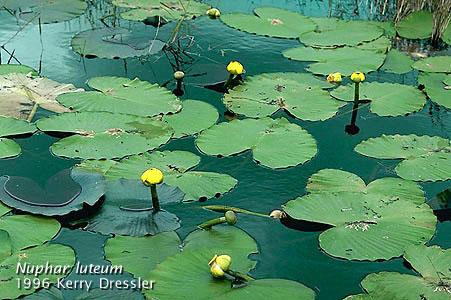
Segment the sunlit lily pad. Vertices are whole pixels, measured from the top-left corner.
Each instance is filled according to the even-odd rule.
[[[30,134],[36,131],[36,127],[28,122],[7,117],[0,116],[0,159],[5,158],[17,156],[21,153],[21,148],[19,144],[14,141],[10,139],[4,138],[7,137],[25,134]]]
[[[432,56],[434,57],[430,57],[416,61],[413,65],[413,68],[417,69],[421,71],[433,73],[450,73],[451,71],[451,56]]]
[[[446,83],[443,81],[447,78],[447,74],[433,73],[420,73],[418,79],[419,83],[425,85],[425,91],[430,99],[434,102],[447,108],[451,109],[451,89],[447,87]]]
[[[365,50],[349,47],[345,47],[333,49],[317,49],[309,47],[299,47],[286,50],[282,53],[287,58],[300,61],[310,61],[315,63],[310,64],[306,70],[315,74],[327,75],[334,72],[339,72],[345,75],[349,75],[356,70],[359,70],[366,73],[377,70],[383,64],[386,55],[375,50]]]
[[[270,7],[261,7],[255,9],[253,14],[234,13],[230,14],[225,14],[221,16],[221,20],[227,25],[240,30],[261,35],[283,38],[298,38],[300,34],[306,32],[314,30],[316,26],[314,22],[309,18],[298,13],[278,8]]]
[[[127,29],[118,27],[107,27],[83,31],[74,36],[71,43],[72,49],[79,54],[88,58],[93,58],[97,57],[101,58],[114,59],[134,57],[156,54],[162,50],[165,45],[165,43],[159,40],[149,38],[149,35],[155,35],[155,33],[151,33],[145,30],[133,32]]]
[[[298,73],[267,73],[245,78],[245,82],[231,90],[224,97],[223,101],[228,109],[238,114],[256,118],[270,116],[278,110],[283,109],[300,119],[314,121],[327,119],[333,117],[339,108],[345,104],[330,97],[329,93],[321,88],[330,87],[330,84],[311,75]]]
[[[10,11],[15,12],[15,15],[24,20],[29,21],[33,21],[35,24],[39,22],[43,24],[67,21],[77,17],[83,14],[87,7],[87,3],[82,0],[30,0],[0,0],[0,8],[4,7]]]
[[[370,110],[374,113],[381,116],[398,116],[403,115],[421,110],[426,102],[425,96],[416,87],[394,83],[365,82],[360,85],[360,100],[371,100]],[[342,86],[332,91],[331,90],[331,95],[339,100],[346,101],[353,101],[354,93],[354,84]]]
[[[368,260],[373,261],[381,259],[387,260],[401,255],[408,246],[418,244],[423,244],[431,239],[435,231],[436,219],[431,208],[424,201],[424,194],[420,187],[413,182],[397,178],[380,178],[365,186],[362,180],[355,175],[344,171],[331,169],[324,169],[313,175],[310,179],[307,187],[308,195],[290,201],[284,205],[284,210],[292,217],[299,220],[331,225],[332,227],[321,234],[319,238],[321,248],[330,255],[351,260]]]
[[[229,175],[212,172],[198,171],[192,171],[193,168],[198,165],[200,161],[200,157],[190,152],[184,151],[165,151],[161,152],[155,151],[155,152],[127,157],[119,162],[111,162],[108,167],[101,168],[107,179],[112,180],[123,178],[128,179],[139,179],[142,173],[150,167],[156,167],[163,171],[165,183],[169,185],[179,187],[185,194],[184,201],[190,201],[202,199],[208,199],[216,197],[229,191],[237,184],[237,180]],[[98,162],[94,161],[86,161],[81,164],[81,168],[93,170],[98,170]],[[109,161],[100,163],[105,164]]]
[[[267,118],[259,119],[247,119],[221,123],[210,128],[202,132],[198,137],[196,141],[197,147],[203,152],[208,155],[229,156],[241,153],[247,150],[252,150],[254,160],[264,166],[272,168],[283,168],[295,166],[306,162],[313,158],[317,152],[317,147],[315,139],[305,130],[301,127],[291,123],[286,118],[281,118],[274,120]],[[278,153],[281,155],[274,155]]]
[[[103,159],[120,158],[128,155],[142,153],[146,151],[154,149],[167,142],[173,136],[173,129],[163,121],[131,115],[115,114],[104,112],[82,112],[80,113],[68,113],[49,117],[38,121],[37,125],[40,130],[47,132],[55,132],[76,133],[74,135],[64,138],[54,143],[51,147],[51,151],[56,155],[65,157],[91,159]]]
[[[395,168],[397,174],[401,177],[405,179],[417,181],[441,181],[451,179],[451,140],[435,136],[417,136],[413,135],[385,135],[375,138],[371,138],[362,142],[356,146],[355,151],[363,155],[380,159],[404,159]]]
[[[152,84],[146,81],[142,81],[136,78],[132,80],[121,77],[95,77],[88,80],[88,85],[97,91],[90,91],[78,93],[71,93],[60,95],[56,100],[63,105],[77,111],[102,111],[143,116],[154,116],[160,114],[175,113],[182,109],[180,100],[165,88],[161,87],[157,84]]]
[[[396,29],[399,35],[402,37],[410,39],[425,39],[431,37],[432,33],[433,23],[433,17],[431,13],[426,11],[417,11],[413,12],[404,18],[396,25]]]
[[[411,71],[412,69],[413,60],[407,55],[403,53],[396,49],[392,49],[387,55],[384,65],[381,68],[381,70],[392,73],[399,74],[403,74]]]

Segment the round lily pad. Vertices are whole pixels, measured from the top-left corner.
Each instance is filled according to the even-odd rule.
[[[355,151],[363,155],[380,159],[405,159],[399,163],[395,169],[397,174],[401,177],[405,179],[417,181],[441,181],[451,179],[451,140],[435,136],[419,136],[413,135],[385,135],[375,138],[371,138],[362,142],[356,146]]]
[[[243,31],[261,35],[283,38],[298,38],[300,34],[306,32],[314,30],[316,26],[314,22],[309,18],[298,13],[278,8],[270,7],[261,7],[255,9],[253,14],[234,13],[221,15],[221,20],[229,26]]]
[[[6,137],[25,134],[30,134],[35,132],[36,128],[34,125],[27,122],[7,117],[0,116],[0,159],[5,158],[13,157],[19,155],[21,152],[21,148],[19,144],[12,140],[5,138]]]
[[[419,83],[425,86],[425,91],[429,98],[434,102],[447,108],[451,109],[451,89],[447,88],[446,82],[444,85],[444,81],[447,77],[447,74],[435,73],[420,73],[418,79]]]
[[[272,168],[283,168],[295,166],[306,162],[313,158],[317,152],[317,147],[315,139],[305,130],[299,126],[291,123],[286,118],[280,118],[275,120],[268,118],[262,118],[260,119],[247,119],[221,123],[210,128],[202,132],[196,140],[196,144],[199,149],[206,154],[210,155],[227,156],[238,154],[247,150],[252,150],[254,160],[262,165]],[[275,155],[275,153],[280,153],[280,155]]]
[[[284,109],[292,115],[300,119],[313,121],[324,120],[332,117],[336,114],[338,109],[345,104],[331,98],[328,92],[322,89],[331,86],[324,80],[318,79],[311,75],[296,73],[267,73],[245,78],[245,82],[229,91],[229,93],[224,95],[224,103],[228,109],[238,114],[256,118],[270,116],[279,110]]]
[[[432,33],[433,23],[433,17],[431,13],[426,11],[417,11],[413,12],[401,20],[396,26],[396,30],[400,36],[405,38],[412,39],[425,39],[431,37]]]
[[[165,43],[159,40],[149,38],[150,35],[155,35],[155,33],[150,33],[145,30],[141,31],[131,31],[127,29],[118,27],[108,27],[83,31],[74,36],[71,43],[72,49],[79,54],[87,58],[101,58],[114,59],[134,57],[156,54],[164,48]]]
[[[339,72],[346,76],[350,75],[356,70],[366,73],[377,70],[384,62],[386,55],[375,50],[366,50],[350,47],[345,47],[333,49],[317,49],[309,47],[300,47],[289,49],[283,52],[283,55],[287,58],[300,61],[310,61],[315,63],[310,64],[306,70],[315,74],[327,75],[335,72]]]
[[[319,240],[321,248],[330,255],[351,260],[368,260],[373,261],[381,259],[387,260],[401,255],[408,246],[412,245],[423,244],[432,238],[435,230],[436,219],[431,208],[424,201],[424,194],[420,187],[413,182],[397,178],[383,178],[375,180],[366,186],[354,175],[344,171],[329,169],[324,169],[312,176],[307,187],[308,195],[290,201],[283,206],[285,211],[292,217],[299,220],[331,225],[333,227],[320,234]],[[353,178],[351,191],[346,191],[349,177]]]
[[[384,65],[381,68],[381,70],[392,73],[399,74],[403,74],[411,71],[412,69],[413,60],[407,55],[404,53],[396,49],[392,49],[387,55]]]
[[[360,100],[371,100],[370,110],[374,113],[381,116],[398,116],[403,115],[421,110],[426,102],[425,96],[416,87],[394,83],[365,82],[360,85]],[[340,100],[349,102],[353,101],[355,88],[353,84],[342,86],[330,92],[332,96]]]
[[[61,104],[75,111],[102,111],[143,116],[155,116],[161,114],[173,113],[178,112],[182,108],[180,100],[165,88],[161,87],[157,84],[152,84],[146,81],[142,81],[136,78],[132,80],[121,77],[96,77],[89,80],[88,85],[97,91],[90,91],[78,93],[71,93],[60,95],[57,99]]]
[[[451,57],[449,56],[432,56],[434,57],[430,57],[416,61],[413,65],[413,68],[424,72],[437,73],[450,73],[451,71]]]

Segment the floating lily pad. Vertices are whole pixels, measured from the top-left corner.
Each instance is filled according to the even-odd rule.
[[[435,231],[436,219],[431,209],[424,201],[424,194],[420,187],[413,182],[397,178],[383,178],[375,180],[366,186],[360,178],[353,174],[344,171],[331,169],[324,169],[313,175],[310,179],[307,187],[308,195],[290,201],[284,205],[284,210],[292,217],[299,220],[331,225],[332,227],[321,234],[319,238],[321,248],[330,255],[351,260],[368,260],[373,261],[381,259],[387,260],[401,255],[408,246],[418,244],[423,244],[431,239]],[[348,185],[351,189],[347,190]]]
[[[67,21],[77,17],[83,14],[87,7],[86,1],[80,0],[54,0],[50,1],[46,0],[0,0],[0,7],[3,7],[11,11],[15,12],[15,15],[24,20],[28,21],[32,21],[35,23],[41,22],[43,24]]]
[[[356,146],[355,151],[363,155],[380,159],[404,159],[395,169],[397,174],[401,177],[405,179],[417,181],[441,181],[451,179],[451,140],[435,136],[417,136],[413,135],[385,135],[375,138],[371,138],[362,142]]]
[[[391,49],[391,40],[385,36],[382,36],[377,39],[373,41],[361,44],[355,47],[358,49],[375,51],[383,54],[387,53],[387,51]]]
[[[426,11],[417,11],[410,14],[404,18],[396,25],[396,29],[399,35],[402,37],[410,39],[425,39],[431,37],[432,33],[433,23],[433,17],[431,13]]]
[[[100,167],[107,179],[114,180],[122,178],[129,179],[139,179],[142,173],[150,167],[156,167],[163,171],[165,183],[169,185],[179,187],[185,194],[184,201],[190,201],[202,199],[209,199],[216,196],[216,197],[229,191],[237,184],[237,180],[229,175],[212,172],[198,171],[191,171],[191,169],[198,165],[200,161],[200,157],[190,152],[184,151],[156,151],[151,153],[145,153],[142,155],[131,156],[124,159],[119,162],[105,161],[108,166]],[[86,161],[79,167],[90,170],[99,170],[98,161]]]
[[[65,157],[91,159],[103,159],[120,158],[128,155],[142,153],[146,151],[154,149],[167,142],[173,136],[173,129],[163,121],[131,115],[115,114],[104,112],[89,112],[69,113],[49,117],[49,118],[38,120],[37,125],[40,130],[47,132],[57,132],[76,133],[76,134],[62,139],[54,143],[51,147],[51,151],[56,155]]]
[[[164,48],[165,43],[159,40],[149,38],[150,33],[141,31],[133,32],[127,29],[118,27],[107,27],[83,31],[74,36],[71,43],[73,50],[84,57],[91,58],[99,57],[100,58],[114,59],[134,57],[156,54]]]
[[[20,299],[27,300],[65,300],[62,291],[58,289],[54,286],[53,286],[48,289],[41,289],[38,291],[22,298]]]
[[[32,68],[25,65],[11,64],[0,64],[0,75],[4,75],[12,73],[27,74],[34,75],[32,76],[36,76],[38,75],[36,71]]]
[[[449,56],[433,56],[435,57],[430,57],[416,61],[413,65],[413,68],[417,69],[421,71],[433,73],[450,73],[451,71],[451,57]]]
[[[383,34],[383,29],[372,23],[361,21],[344,21],[336,19],[332,19],[335,23],[333,27],[332,24],[328,24],[327,28],[323,28],[320,26],[314,31],[306,32],[300,35],[299,39],[303,44],[314,47],[326,47],[349,46],[355,46],[365,42],[373,41]]]
[[[286,118],[281,118],[274,120],[267,118],[259,119],[247,119],[221,123],[210,128],[202,132],[196,140],[196,144],[199,149],[206,154],[210,155],[227,156],[238,154],[247,150],[252,150],[254,160],[263,165],[272,168],[283,168],[295,166],[306,162],[313,158],[317,152],[317,147],[315,139],[305,130],[299,126],[291,123]],[[281,155],[274,155],[278,153]]]
[[[309,18],[298,13],[278,8],[270,7],[261,7],[255,9],[253,14],[234,13],[230,14],[225,14],[220,17],[222,21],[229,26],[247,32],[262,35],[283,38],[298,38],[301,33],[308,32],[314,30],[316,26],[314,22]]]
[[[192,0],[152,0],[148,1],[136,0],[113,0],[112,3],[116,6],[123,8],[130,8],[130,10],[120,13],[121,17],[128,20],[137,21],[146,21],[149,19],[156,18],[156,24],[160,23],[164,23],[182,18],[187,19],[193,19],[199,16],[205,15],[210,6],[200,2]]]
[[[30,134],[36,131],[36,127],[28,122],[7,117],[0,116],[0,159],[5,158],[17,156],[21,153],[21,148],[19,144],[12,140],[5,138],[6,137],[25,134]]]
[[[426,102],[424,95],[416,87],[394,83],[365,82],[360,85],[360,100],[371,100],[370,110],[374,113],[381,116],[398,116],[403,115],[421,110]],[[342,86],[332,91],[331,90],[331,95],[339,100],[351,102],[354,96],[354,84]]]
[[[0,201],[7,205],[30,213],[48,216],[61,215],[65,215],[71,212],[83,209],[85,204],[92,206],[101,198],[105,191],[104,180],[102,174],[89,172],[78,169],[67,169],[60,172],[49,179],[44,190],[34,181],[28,178],[22,177],[10,177],[6,176],[0,177]]]
[[[139,290],[114,288],[105,290],[100,288],[94,288],[77,296],[74,300],[104,300],[117,299],[138,300],[142,300],[145,298]]]
[[[0,262],[12,254],[12,247],[10,238],[8,232],[4,231],[5,230],[0,230]]]
[[[236,113],[256,118],[270,116],[278,110],[283,109],[300,119],[313,121],[324,120],[332,117],[336,114],[338,109],[345,104],[331,98],[328,92],[322,89],[331,86],[325,80],[321,80],[307,74],[293,73],[267,73],[245,78],[245,82],[231,90],[224,97],[223,101],[227,108]]]
[[[347,76],[356,70],[366,73],[377,70],[383,64],[386,55],[377,51],[377,48],[375,51],[358,49],[358,48],[345,47],[333,49],[316,49],[309,47],[299,47],[286,50],[282,53],[287,58],[300,61],[311,61],[316,63],[311,63],[306,70],[315,74],[319,74],[326,75],[335,72],[339,72]]]
[[[150,189],[142,184],[141,180],[131,180],[119,179],[119,180],[107,182],[106,186],[105,201],[100,209],[94,215],[72,221],[73,225],[82,225],[83,229],[104,234],[116,234],[136,236],[153,235],[163,232],[177,230],[180,226],[180,222],[177,216],[165,210],[153,211],[150,193]],[[181,202],[184,197],[184,193],[176,187],[171,187],[165,184],[157,185],[157,190],[161,206],[171,203]]]
[[[62,84],[44,77],[36,77],[29,73],[9,73],[0,75],[0,115],[13,117],[23,119],[27,119],[35,105],[47,110],[55,112],[64,112],[69,110],[55,101],[55,98],[61,94],[71,92],[80,91],[83,89],[77,89],[71,84]],[[14,72],[19,71],[27,72],[27,69],[20,69],[15,68],[7,70]]]
[[[403,53],[396,49],[392,49],[387,55],[384,65],[381,68],[381,70],[392,73],[399,74],[403,74],[411,71],[412,69],[413,60],[407,55]]]
[[[12,210],[8,207],[7,207],[0,203],[0,217],[1,217],[11,211]]]
[[[448,25],[446,30],[444,32],[442,36],[442,40],[449,45],[451,45],[451,26]]]
[[[90,91],[79,93],[70,93],[61,95],[56,99],[63,105],[77,111],[102,111],[143,116],[153,116],[161,114],[173,113],[178,112],[182,108],[180,100],[165,88],[158,86],[158,84],[152,84],[146,81],[142,81],[136,78],[132,80],[121,77],[96,77],[89,80],[88,85],[97,91]]]
[[[434,102],[447,108],[451,109],[451,89],[447,87],[446,82],[444,85],[444,81],[447,77],[447,74],[433,73],[420,73],[418,79],[419,83],[425,85],[425,91],[430,99]]]

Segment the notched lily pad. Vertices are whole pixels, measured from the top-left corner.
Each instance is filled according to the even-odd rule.
[[[13,118],[0,116],[0,159],[4,158],[15,157],[21,153],[21,148],[19,144],[12,140],[5,137],[9,137],[26,134],[31,134],[36,131],[36,127],[32,124],[25,121],[19,120]]]

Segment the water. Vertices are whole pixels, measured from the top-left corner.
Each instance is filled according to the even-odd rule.
[[[219,199],[210,200],[208,204],[224,204],[267,213],[288,201],[304,194],[307,180],[312,174],[323,168],[336,168],[355,173],[368,183],[378,178],[395,175],[393,170],[398,161],[385,161],[364,157],[352,150],[362,140],[383,134],[401,134],[436,135],[449,138],[451,120],[449,111],[428,102],[422,111],[408,116],[395,118],[379,117],[368,112],[368,107],[361,108],[357,121],[361,133],[354,136],[347,135],[343,129],[350,119],[351,104],[342,108],[336,117],[323,122],[311,122],[296,120],[282,112],[276,113],[276,117],[283,116],[307,129],[318,141],[318,156],[304,165],[282,170],[273,170],[257,165],[249,152],[233,157],[219,159],[203,155],[197,150],[191,137],[173,141],[161,148],[193,151],[202,158],[197,170],[213,171],[227,173],[238,179],[239,183],[235,189]],[[340,299],[347,295],[361,292],[360,281],[369,273],[383,271],[413,272],[405,267],[402,259],[395,259],[385,262],[353,262],[332,258],[321,251],[318,245],[319,232],[300,231],[286,227],[275,220],[240,215],[238,226],[254,237],[258,244],[260,253],[252,257],[259,263],[250,275],[260,278],[284,278],[298,281],[314,289],[317,293],[317,300]],[[19,26],[14,18],[0,10],[0,45],[14,36],[5,46],[9,51],[15,50],[15,55],[20,62],[40,70],[43,75],[55,80],[86,88],[86,80],[96,76],[109,75],[135,77],[162,84],[172,79],[173,70],[165,57],[158,54],[146,59],[109,60],[99,59],[82,59],[70,49],[71,37],[78,32],[100,25],[96,19],[111,9],[104,3],[96,7],[90,7],[87,14],[69,22],[43,25],[41,37],[37,25],[28,25],[15,36]],[[300,44],[296,41],[256,36],[231,29],[217,20],[200,18],[189,23],[186,33],[194,38],[195,46],[190,49],[196,61],[188,75],[208,68],[214,74],[231,60],[238,59],[245,65],[248,75],[270,72],[293,71],[302,72],[307,63],[286,60],[280,52]],[[54,157],[49,151],[49,147],[56,139],[43,134],[37,134],[33,137],[16,139],[23,147],[23,154],[15,159],[0,160],[0,174],[30,176],[42,184],[52,175],[78,161]],[[218,7],[224,13],[232,11],[250,12],[253,8],[264,5],[282,7],[313,16],[342,15],[348,18],[381,18],[369,12],[363,3],[355,15],[355,1],[330,1],[294,0],[227,1],[211,0],[211,4]],[[104,261],[102,245],[107,237],[101,235],[64,229],[56,241],[72,246],[76,250],[78,259],[86,263],[99,263]],[[196,225],[217,215],[200,208],[200,203],[178,204],[170,210],[182,219],[182,227],[177,231],[182,238],[195,229]],[[214,105],[222,115],[225,109],[221,101],[221,94],[198,86],[196,80],[189,80],[183,99],[198,99]],[[382,81],[416,85],[417,73],[413,71],[403,75],[396,75],[379,72],[368,74],[368,81]],[[447,248],[451,246],[450,232],[451,221],[438,223],[436,235],[430,243]],[[449,182],[421,183],[429,199],[450,186]],[[119,20],[122,27],[140,29],[145,25]],[[169,24],[160,31],[162,39],[168,36],[173,25]],[[77,295],[78,291],[68,291],[64,293],[70,300]],[[51,114],[41,109],[35,118],[39,118]],[[284,156],[283,149],[273,155]],[[2,50],[2,62],[8,56]],[[168,87],[173,88],[172,82]]]

